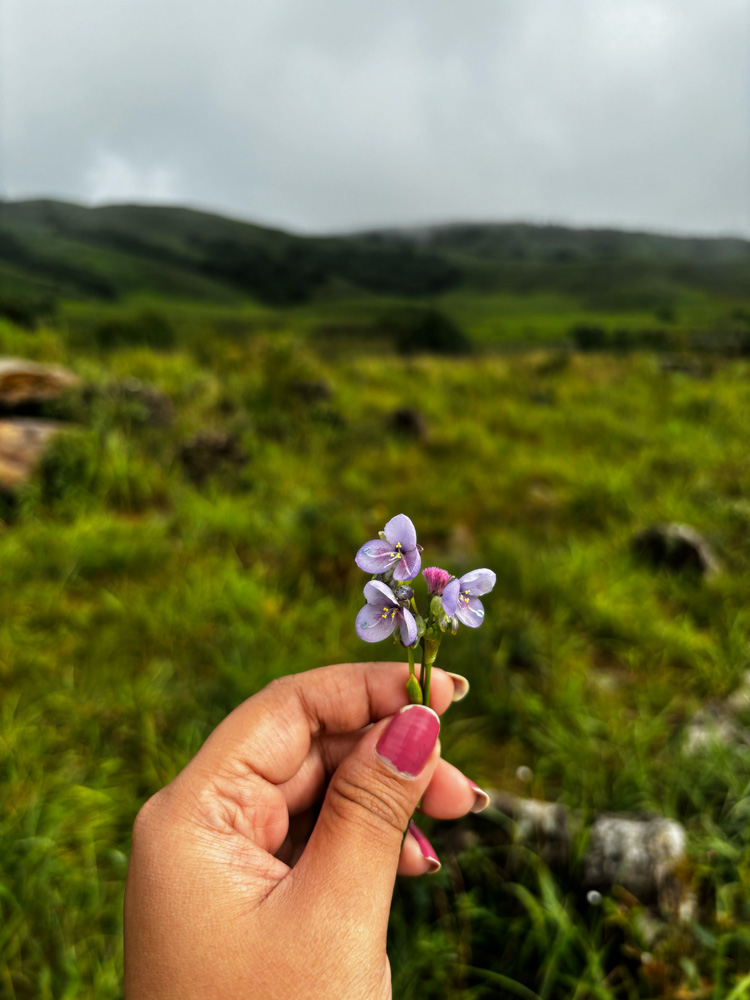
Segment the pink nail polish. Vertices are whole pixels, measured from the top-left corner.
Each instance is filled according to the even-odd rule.
[[[440,722],[436,713],[428,707],[414,704],[406,706],[399,711],[390,722],[377,744],[376,751],[400,772],[413,777],[419,774],[432,752],[437,740],[440,728]]]
[[[423,856],[429,863],[428,873],[433,873],[441,869],[441,864],[434,849],[427,838],[411,820],[407,829],[417,843]]]
[[[475,796],[475,802],[470,811],[473,813],[478,813],[484,810],[490,803],[490,796],[481,788],[469,779],[467,779],[469,785]]]

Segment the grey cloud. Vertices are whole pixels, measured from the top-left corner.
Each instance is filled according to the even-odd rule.
[[[750,233],[750,53],[747,43],[750,14],[745,0],[530,0],[469,0],[464,4],[418,0],[219,0],[210,6],[186,0],[8,0],[2,55],[5,81],[5,189],[11,197],[48,193],[79,199],[172,199],[307,230],[458,219],[531,219],[685,231]]]

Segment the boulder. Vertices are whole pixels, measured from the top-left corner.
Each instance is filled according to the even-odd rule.
[[[79,385],[81,381],[75,374],[60,366],[40,364],[20,359],[5,358],[0,360],[0,411],[11,413],[23,409],[32,408],[59,399],[63,394]]]
[[[678,865],[685,859],[686,837],[685,830],[679,822],[659,817],[632,817],[614,814],[603,814],[596,819],[589,831],[589,847],[583,862],[583,887],[593,889],[608,889],[616,884],[621,885],[643,902],[658,901],[662,904],[671,894],[671,883],[675,876]]]
[[[56,421],[25,418],[16,419],[0,420],[0,489],[6,492],[13,492],[30,480],[49,440],[64,427]]]
[[[683,752],[690,756],[702,753],[716,746],[735,746],[750,747],[750,730],[747,726],[747,718],[750,714],[750,672],[745,672],[737,688],[724,700],[711,700],[701,707],[690,720],[683,733]]]
[[[638,555],[654,567],[682,571],[692,572],[704,577],[715,576],[720,570],[720,564],[710,545],[702,535],[690,526],[676,523],[668,523],[648,527],[636,535],[633,541],[633,548]]]
[[[512,878],[515,867],[526,864],[526,852],[530,850],[541,857],[552,870],[574,882],[577,888],[595,898],[617,886],[645,905],[654,905],[664,916],[692,920],[697,905],[686,862],[686,831],[679,822],[658,816],[603,813],[596,815],[589,826],[583,814],[557,803],[525,798],[494,789],[490,793],[491,808],[480,814],[468,817],[452,830],[446,844],[448,852],[457,854],[481,845],[488,850],[500,850],[506,872]],[[579,844],[584,844],[583,856],[576,856]]]
[[[526,799],[495,791],[490,798],[493,807],[514,821],[513,839],[516,844],[531,847],[552,867],[560,867],[567,863],[570,848],[571,830],[568,811],[562,804],[533,799]],[[573,821],[573,827],[577,829],[577,823]]]

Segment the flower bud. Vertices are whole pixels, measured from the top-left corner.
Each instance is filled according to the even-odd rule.
[[[411,704],[423,704],[423,696],[421,688],[415,675],[411,674],[406,683],[406,690]]]
[[[394,589],[394,595],[398,603],[403,607],[408,607],[414,595],[414,591],[412,587],[407,585],[400,585]]]
[[[439,621],[441,616],[444,614],[441,596],[437,595],[432,597],[430,604],[430,612],[435,620]]]
[[[425,624],[424,620],[421,615],[416,615],[415,619],[417,626],[417,630],[418,638],[424,637],[425,632]]]
[[[445,587],[451,578],[451,574],[444,570],[438,567],[430,567],[423,570],[422,574],[427,584],[428,588],[430,594],[442,595]]]

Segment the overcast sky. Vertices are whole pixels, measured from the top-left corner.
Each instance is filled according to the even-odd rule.
[[[116,201],[180,202],[306,231],[445,221],[522,219],[699,233],[732,232],[750,235],[750,0],[13,0],[0,0],[0,116],[3,196],[13,198],[50,195],[92,204]]]

